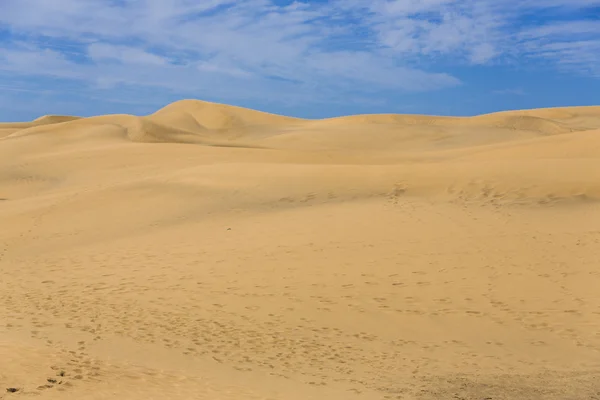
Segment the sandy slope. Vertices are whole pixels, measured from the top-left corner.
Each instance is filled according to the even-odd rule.
[[[188,100],[174,103],[149,116],[112,115],[89,118],[46,116],[29,123],[0,124],[0,400],[34,396],[45,399],[600,399],[600,177],[600,107],[516,111],[465,118],[395,115],[354,116],[315,121],[295,119],[217,104]]]

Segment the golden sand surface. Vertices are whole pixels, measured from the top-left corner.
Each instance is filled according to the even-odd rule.
[[[319,120],[304,120],[196,100],[182,100],[147,116],[113,115],[90,117],[45,116],[28,123],[0,123],[0,398],[78,399],[284,399],[453,399],[472,400],[493,399],[600,400],[600,106],[514,111],[462,118],[413,115],[361,115]]]

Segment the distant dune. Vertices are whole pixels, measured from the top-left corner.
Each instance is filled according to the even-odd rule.
[[[242,161],[250,157],[269,163],[271,157],[284,162],[287,157],[294,162],[318,166],[327,152],[331,164],[341,163],[370,166],[367,170],[371,171],[374,166],[384,164],[379,191],[383,191],[402,174],[408,193],[455,197],[457,188],[472,186],[475,181],[495,186],[497,201],[513,201],[511,193],[527,192],[523,201],[544,201],[548,197],[563,199],[579,198],[596,199],[600,189],[600,170],[592,167],[600,153],[600,107],[579,107],[506,112],[470,117],[441,117],[418,115],[360,115],[318,120],[297,119],[231,106],[194,100],[183,100],[171,104],[148,116],[112,115],[84,118],[61,116],[44,116],[30,123],[0,125],[5,147],[17,153],[86,146],[118,144],[123,142],[188,144],[263,150],[268,158],[254,157],[249,153],[240,155]],[[578,178],[565,180],[556,188],[554,176],[549,179],[548,170],[553,167],[564,171],[566,158],[572,161],[567,165]],[[362,172],[353,172],[355,178],[371,182],[370,172],[361,179]],[[529,166],[523,169],[516,161],[527,162]],[[374,188],[369,184],[364,195],[369,195]],[[440,170],[432,175],[431,168]],[[480,163],[474,168],[472,162]]]
[[[423,399],[592,399],[600,393],[600,274],[600,107],[574,107],[501,112],[471,117],[378,114],[307,120],[196,100],[180,100],[144,117],[121,114],[85,118],[47,115],[30,122],[0,125],[0,400],[32,395],[42,399]]]

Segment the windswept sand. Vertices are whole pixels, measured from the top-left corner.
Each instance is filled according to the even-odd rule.
[[[224,105],[188,100],[176,102],[149,116],[111,115],[88,118],[46,116],[29,123],[0,124],[0,400],[34,397],[41,399],[272,399],[464,399],[600,399],[600,107],[529,110],[462,118],[405,115],[364,115],[313,121],[282,117]]]

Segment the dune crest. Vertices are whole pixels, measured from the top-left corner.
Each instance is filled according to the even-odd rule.
[[[180,100],[166,106],[152,114],[143,117],[114,115],[84,118],[67,116],[46,115],[28,123],[0,123],[0,131],[7,132],[12,129],[11,135],[4,132],[4,136],[23,136],[32,132],[41,132],[55,124],[73,123],[73,126],[87,126],[101,123],[109,125],[119,125],[126,129],[131,129],[130,140],[141,142],[198,142],[198,136],[226,134],[236,139],[250,136],[258,130],[270,132],[270,136],[323,129],[354,129],[365,126],[393,133],[400,133],[407,128],[435,129],[447,135],[459,135],[461,130],[486,129],[523,132],[536,134],[551,135],[595,129],[600,127],[600,107],[580,107],[549,109],[511,111],[468,117],[451,117],[416,115],[386,114],[359,115],[330,118],[319,120],[308,120],[277,115],[234,106],[197,100]],[[343,140],[339,139],[340,148],[344,146]],[[415,137],[419,132],[412,132]]]
[[[80,117],[73,116],[53,115],[45,115],[38,118],[33,121],[34,124],[52,124],[66,122],[76,120],[82,118]]]
[[[282,125],[291,124],[304,121],[300,119],[272,114],[240,107],[233,106],[196,100],[181,100],[170,104],[159,110],[150,116],[150,118],[159,120],[166,118],[175,123],[179,120],[184,120],[188,118],[195,120],[198,125],[207,129],[216,130],[226,130],[244,128],[251,126],[257,126]]]

